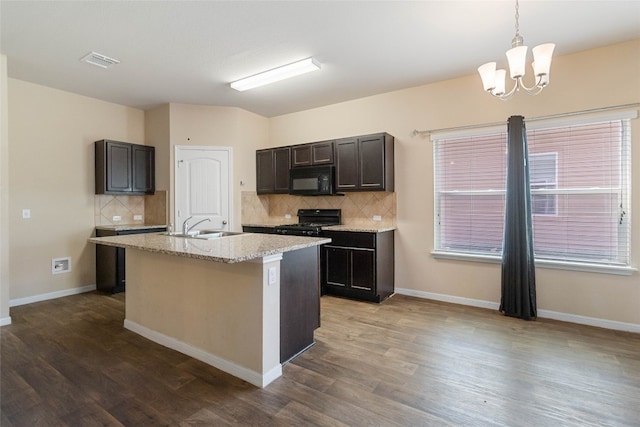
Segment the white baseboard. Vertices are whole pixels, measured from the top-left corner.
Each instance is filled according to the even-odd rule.
[[[589,317],[546,310],[537,310],[538,317],[551,319],[573,323],[586,325],[609,329],[629,332],[640,333],[640,325],[636,324]]]
[[[13,299],[9,301],[9,306],[13,307],[33,303],[68,296],[92,291],[96,290],[96,285],[94,284],[80,287],[62,290],[49,293],[41,294],[23,298]]]
[[[246,381],[258,387],[264,387],[282,375],[282,365],[278,364],[275,368],[263,375],[255,371],[246,368],[207,352],[201,349],[161,333],[157,332],[125,318],[124,327],[154,342],[182,353],[215,367],[221,370]]]
[[[615,330],[640,333],[640,324],[628,323],[596,318],[539,309],[537,312],[538,317],[598,327]],[[449,295],[433,293],[401,288],[396,288],[395,291],[398,294],[440,301],[495,310],[499,310],[499,303],[453,296]]]
[[[0,318],[0,326],[4,326],[9,325],[12,323],[11,317],[9,316],[10,317]]]

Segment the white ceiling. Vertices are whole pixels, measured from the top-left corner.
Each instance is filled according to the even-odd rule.
[[[475,73],[478,66],[494,59],[506,65],[504,54],[514,35],[515,1],[129,1],[2,1],[0,5],[1,52],[8,57],[8,76],[144,110],[168,102],[238,107],[269,117]],[[640,38],[640,1],[546,1],[520,0],[520,32],[529,47],[548,42],[556,42],[556,56],[633,39]],[[239,93],[228,86],[231,81],[310,56],[322,63],[321,70],[261,88]],[[120,60],[120,64],[108,69],[95,67],[78,60],[92,51]]]

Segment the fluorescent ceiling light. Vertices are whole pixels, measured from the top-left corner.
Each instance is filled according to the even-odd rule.
[[[314,58],[310,57],[303,60],[292,63],[276,68],[230,83],[230,85],[234,90],[243,91],[272,83],[289,78],[320,69],[320,65]]]

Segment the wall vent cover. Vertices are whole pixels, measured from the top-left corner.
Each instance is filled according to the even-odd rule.
[[[112,66],[120,63],[120,61],[106,56],[95,52],[91,52],[82,58],[81,57],[81,61],[104,68],[109,68]]]

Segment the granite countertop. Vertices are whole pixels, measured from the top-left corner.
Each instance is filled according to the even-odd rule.
[[[149,233],[107,237],[92,238],[88,239],[89,242],[103,245],[142,250],[146,251],[226,263],[237,263],[276,254],[320,245],[331,242],[330,238],[319,238],[250,233],[245,233],[229,236],[210,239],[198,239],[170,236],[160,233]]]
[[[127,230],[150,229],[156,229],[154,228],[162,229],[166,229],[167,225],[149,224],[119,224],[115,225],[101,225],[94,227],[97,229],[103,230],[122,231]]]

